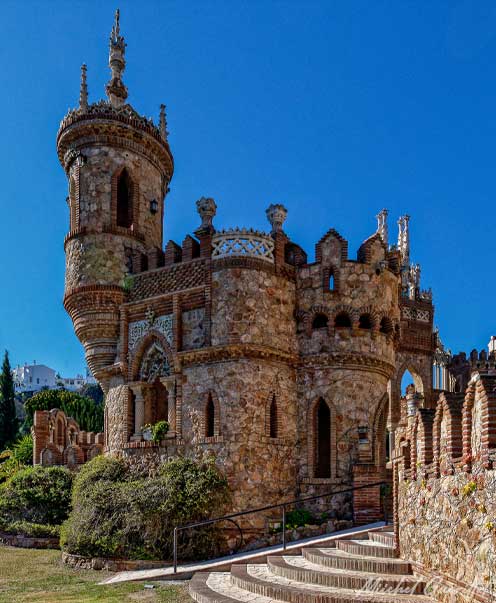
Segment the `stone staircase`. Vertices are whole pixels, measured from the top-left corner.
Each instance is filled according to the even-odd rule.
[[[335,548],[304,548],[301,555],[269,556],[266,564],[233,565],[230,572],[196,573],[190,583],[190,596],[199,603],[274,603],[278,601],[289,603],[433,603],[433,599],[423,594],[425,583],[413,575],[410,565],[407,561],[397,558],[393,545],[393,533],[388,531],[370,531],[367,539],[355,540],[344,539],[335,541]]]

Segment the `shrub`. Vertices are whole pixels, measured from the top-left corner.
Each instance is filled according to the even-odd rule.
[[[175,459],[164,464],[156,475],[143,475],[121,460],[98,457],[83,466],[75,481],[72,500],[72,513],[61,530],[61,544],[68,552],[88,556],[121,557],[136,559],[163,559],[172,556],[173,526],[208,518],[213,513],[218,514],[228,499],[227,481],[219,472],[212,460],[197,462],[183,458]],[[199,558],[217,553],[221,544],[220,534],[214,527],[185,534],[180,543],[180,554],[183,559]]]
[[[33,452],[33,440],[31,435],[25,435],[20,438],[12,447],[10,450],[8,449],[0,454],[0,483],[1,483],[12,477],[19,471],[32,464]]]
[[[25,428],[30,428],[33,424],[34,412],[37,410],[49,410],[57,408],[65,412],[66,415],[72,417],[79,425],[82,430],[95,432],[99,432],[103,431],[103,406],[97,403],[92,399],[73,392],[62,390],[44,390],[34,395],[25,402],[26,419],[24,425]]]
[[[67,518],[70,505],[72,474],[66,469],[62,467],[45,467],[37,466],[23,469],[19,471],[0,486],[0,517],[7,522],[24,521],[34,523],[56,525],[60,524]]]
[[[40,524],[23,521],[7,522],[1,519],[0,520],[0,531],[10,534],[14,534],[23,535],[29,537],[41,537],[58,538],[60,535],[60,525],[50,525]]]

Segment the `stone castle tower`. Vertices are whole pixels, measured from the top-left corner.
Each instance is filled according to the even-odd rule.
[[[122,79],[125,63],[125,42],[119,31],[119,14],[118,10],[110,37],[109,60],[111,78],[106,87],[108,100],[89,105],[86,78],[86,65],[82,66],[79,108],[68,113],[61,124],[57,138],[58,156],[69,180],[70,231],[65,240],[66,263],[65,306],[73,321],[77,336],[84,345],[88,363],[94,375],[100,378],[101,371],[115,362],[120,321],[119,308],[125,299],[125,278],[132,270],[133,257],[142,257],[162,249],[162,229],[164,213],[164,200],[173,171],[173,159],[167,140],[164,106],[160,109],[160,128],[137,113],[126,101],[128,93]]]
[[[401,416],[401,381],[406,369],[414,376],[417,406],[427,408],[433,398],[433,367],[440,342],[433,330],[432,294],[420,289],[420,266],[410,264],[409,216],[399,218],[398,245],[388,245],[387,210],[379,213],[377,230],[360,246],[355,260],[348,256],[348,242],[332,228],[317,244],[313,263],[284,230],[287,210],[277,203],[267,209],[270,233],[237,228],[218,232],[214,225],[216,202],[203,196],[196,204],[202,224],[180,244],[170,240],[163,249],[162,233],[164,201],[173,171],[163,105],[158,127],[126,104],[127,91],[122,81],[125,48],[117,13],[110,39],[111,79],[107,86],[107,100],[89,104],[84,65],[79,106],[63,119],[57,138],[58,155],[69,180],[70,231],[66,238],[66,282],[64,303],[84,348],[89,366],[106,393],[104,448],[106,454],[171,456],[209,450],[230,479],[236,509],[279,502],[303,493],[317,494],[343,484],[373,483],[390,477],[387,447]],[[170,428],[166,438],[158,444],[147,439],[142,426],[167,418]],[[362,504],[373,514],[379,512],[379,491]],[[361,503],[357,499],[354,512],[358,518]]]

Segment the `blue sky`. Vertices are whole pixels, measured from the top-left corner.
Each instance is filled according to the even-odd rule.
[[[125,78],[133,106],[144,115],[157,117],[160,102],[167,103],[170,140],[176,167],[166,210],[165,237],[179,242],[199,225],[194,202],[202,195],[215,197],[218,205],[217,227],[243,225],[266,229],[265,209],[270,203],[283,202],[289,210],[286,231],[314,257],[314,244],[332,226],[348,239],[352,258],[359,244],[375,230],[375,215],[383,206],[390,209],[390,231],[394,239],[398,215],[411,214],[412,259],[421,263],[423,287],[433,287],[437,321],[445,344],[455,350],[485,347],[496,328],[489,300],[496,296],[496,281],[493,277],[495,203],[496,81],[496,3],[481,1],[379,1],[305,2],[235,1],[172,2],[168,1],[120,2],[122,31],[128,45]],[[0,277],[0,349],[8,348],[14,364],[36,359],[69,376],[84,369],[84,356],[62,305],[64,268],[63,239],[68,229],[66,179],[55,153],[55,138],[60,118],[77,103],[80,63],[87,62],[90,101],[101,99],[108,76],[107,49],[115,2],[23,2],[3,0],[0,4],[0,113],[3,122],[0,143]]]

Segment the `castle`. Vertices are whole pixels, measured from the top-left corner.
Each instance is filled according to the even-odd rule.
[[[452,361],[433,328],[434,309],[431,292],[420,289],[420,267],[410,261],[409,216],[400,217],[397,246],[388,244],[387,210],[379,212],[377,230],[359,247],[356,259],[349,258],[347,241],[332,228],[315,245],[315,262],[284,231],[287,210],[279,203],[268,206],[269,233],[242,228],[215,230],[216,201],[202,196],[196,203],[201,224],[179,244],[173,241],[163,244],[165,202],[175,166],[168,140],[165,107],[161,105],[158,125],[141,115],[127,101],[128,91],[123,82],[126,43],[120,32],[118,12],[110,37],[109,64],[112,76],[106,87],[107,100],[89,103],[86,79],[86,66],[82,66],[79,106],[64,117],[57,135],[58,158],[68,178],[69,231],[65,239],[66,271],[64,304],[85,351],[87,362],[106,394],[104,435],[83,437],[99,444],[106,454],[171,456],[202,450],[211,451],[230,480],[236,509],[274,503],[303,494],[318,494],[336,485],[373,483],[386,479],[396,429],[401,419],[401,381],[407,369],[413,376],[416,408],[431,408],[441,390],[460,391],[460,382],[448,366]],[[35,430],[35,463],[69,458],[86,459],[77,436],[65,437],[66,424],[49,426],[46,418],[42,436]],[[364,521],[379,514],[379,489],[354,508]],[[149,441],[142,427],[166,419],[170,429],[161,442]],[[459,369],[460,379],[468,380],[467,370]]]

